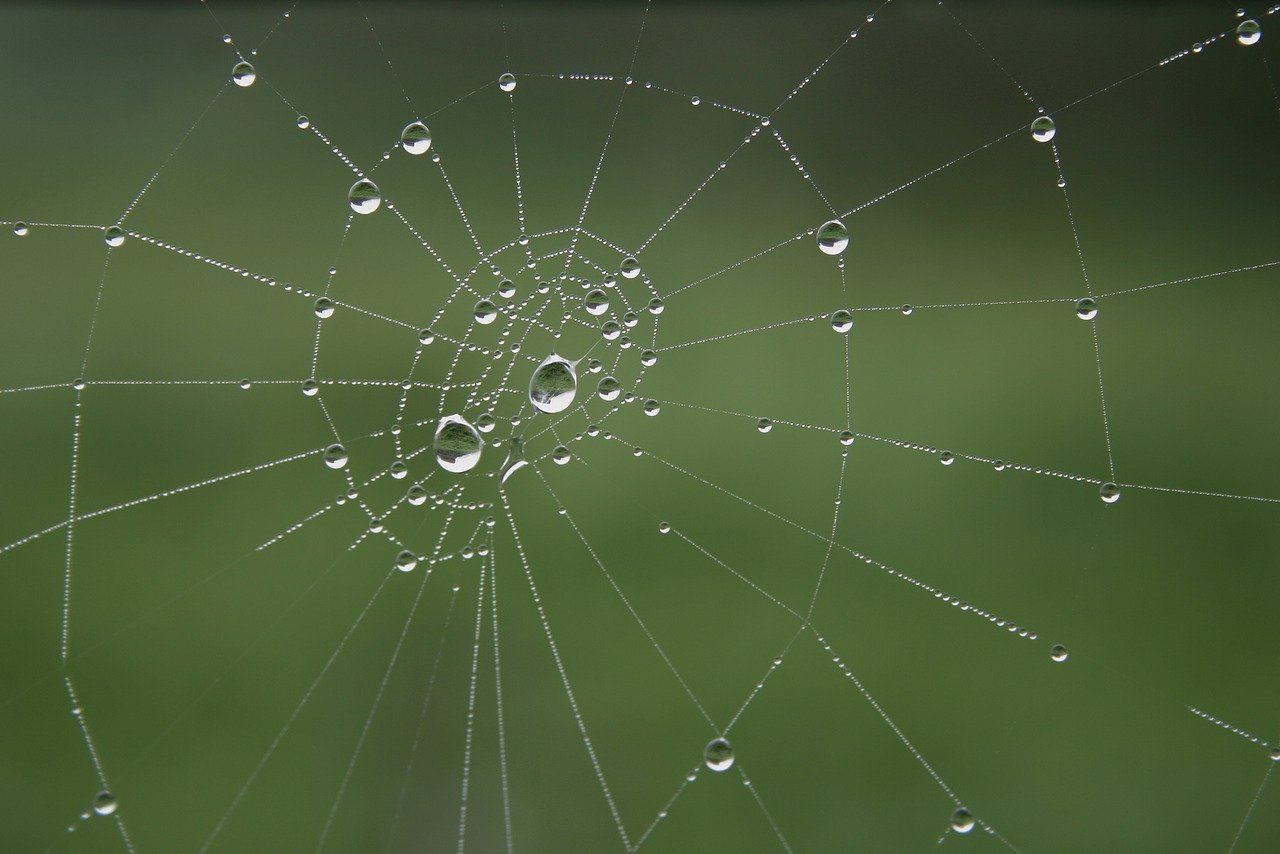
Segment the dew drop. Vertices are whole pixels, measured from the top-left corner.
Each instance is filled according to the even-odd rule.
[[[640,353],[641,364],[647,367],[653,366],[657,361],[657,355],[654,350],[646,349]]]
[[[415,484],[406,492],[406,499],[408,503],[414,506],[421,506],[426,502],[427,496],[426,490],[423,486]]]
[[[720,772],[728,770],[734,763],[734,757],[733,748],[727,739],[717,737],[708,743],[704,752],[704,760],[707,768],[713,771]]]
[[[475,554],[475,550],[470,546],[464,546],[459,552],[460,557],[465,560],[469,560],[473,558]]]
[[[414,121],[404,127],[401,134],[401,145],[404,151],[413,155],[420,155],[425,153],[429,150],[432,140],[430,131],[425,124],[420,121]]]
[[[475,420],[475,426],[480,432],[487,433],[493,431],[495,424],[495,419],[493,415],[489,413],[483,413]]]
[[[440,419],[434,438],[433,450],[437,463],[446,471],[460,473],[468,471],[475,467],[479,461],[483,447],[478,431],[468,422],[459,415],[455,414]]]
[[[838,255],[844,252],[849,242],[849,231],[843,222],[839,220],[831,220],[824,223],[816,230],[815,236],[819,250],[828,255]]]
[[[222,40],[224,44],[232,44],[232,38],[230,34],[223,34]]]
[[[347,465],[348,459],[348,455],[344,447],[340,444],[332,444],[325,450],[324,457],[324,461],[326,466],[332,469],[342,469]]]
[[[571,460],[571,454],[567,447],[560,445],[555,448],[552,453],[552,458],[555,463],[559,465],[565,465]]]
[[[593,289],[586,294],[584,298],[584,307],[587,312],[592,315],[597,316],[604,314],[609,308],[609,299],[607,294],[602,289]]]
[[[513,473],[526,465],[528,461],[524,458],[523,443],[521,436],[513,436],[510,441],[510,448],[507,456],[500,468],[500,482],[505,483]]]
[[[499,89],[504,92],[511,92],[516,89],[517,83],[515,76],[509,72],[501,74],[498,80]]]
[[[296,120],[296,126],[300,129],[306,130],[310,128],[310,121],[308,117],[304,115],[299,115]]]
[[[499,284],[497,288],[497,292],[499,296],[505,299],[509,299],[515,295],[516,291],[514,283],[508,279],[503,279]]]
[[[126,237],[123,229],[116,225],[112,225],[104,229],[103,235],[106,245],[112,247],[118,247],[124,244]]]
[[[382,200],[381,193],[377,185],[367,178],[361,178],[354,183],[349,190],[348,199],[351,208],[355,213],[366,215],[373,213],[379,208]]]
[[[404,479],[407,475],[407,465],[404,460],[396,459],[391,465],[389,469],[390,476],[395,479]]]
[[[615,321],[610,320],[601,325],[601,334],[605,340],[616,340],[619,336],[621,332],[621,326]]]
[[[256,72],[252,64],[242,61],[234,65],[232,71],[232,80],[237,86],[244,87],[252,86],[256,79]]]
[[[82,378],[78,378],[73,381],[72,385],[73,389],[79,391],[85,389],[85,382]]]
[[[855,440],[855,434],[848,430],[844,430],[839,435],[839,441],[841,445],[848,446],[852,444]]]
[[[640,274],[641,268],[639,263],[635,257],[627,256],[621,263],[619,271],[622,276],[627,279],[634,279]]]
[[[113,814],[117,809],[118,803],[114,795],[108,791],[104,790],[97,793],[93,802],[93,810],[97,815],[106,816]]]
[[[14,223],[12,231],[15,236],[24,237],[28,235],[29,231],[28,225],[24,222],[19,221]]]
[[[251,381],[247,379],[241,379],[238,384],[239,388],[243,390],[248,390],[251,386]]]
[[[1236,29],[1236,36],[1238,43],[1244,46],[1250,46],[1256,44],[1260,39],[1262,35],[1261,28],[1257,21],[1248,19],[1241,22]]]
[[[317,318],[324,319],[333,315],[336,306],[330,298],[322,297],[316,300],[314,304],[314,312]]]
[[[1095,318],[1098,312],[1096,301],[1091,298],[1081,298],[1076,305],[1076,316],[1082,320],[1091,320]]]
[[[671,527],[669,523],[664,521],[659,524],[658,529],[659,533],[666,534],[671,531]]]
[[[1006,468],[1006,463],[1002,460],[996,460],[993,464],[994,471],[1001,472]]]
[[[419,343],[424,346],[430,345],[434,340],[435,336],[433,330],[426,328],[420,330],[418,336]]]
[[[939,458],[940,462],[945,466],[949,466],[953,464],[955,458],[953,452],[946,450],[940,451]]]
[[[572,404],[577,391],[577,378],[574,365],[558,355],[552,354],[542,361],[532,374],[528,389],[528,396],[531,404],[539,411],[550,414],[562,412]]]
[[[1120,491],[1118,485],[1114,483],[1108,482],[1100,486],[1099,496],[1102,501],[1107,504],[1114,504],[1120,499]]]
[[[966,808],[960,807],[953,812],[950,819],[951,827],[956,833],[966,834],[973,830],[975,823],[974,815]]]
[[[664,309],[664,303],[659,297],[653,297],[648,304],[648,309],[651,314],[658,315],[662,313]]]
[[[701,104],[701,100],[699,96],[693,95],[690,100],[691,105],[695,106],[699,106]]]
[[[913,312],[914,308],[908,304],[902,306],[900,310],[904,316],[910,316]]]
[[[497,313],[497,306],[491,301],[486,299],[482,299],[475,304],[473,313],[476,321],[484,326],[490,324],[496,319]]]
[[[1051,646],[1050,654],[1051,660],[1058,663],[1067,662],[1069,655],[1067,648],[1061,644],[1055,644]]]
[[[851,330],[853,323],[853,318],[851,312],[843,309],[834,312],[831,316],[831,325],[833,330],[838,333],[847,333]]]
[[[767,418],[760,418],[757,423],[757,430],[762,434],[770,432],[773,425],[771,420]]]
[[[1272,747],[1270,750],[1270,758],[1274,761],[1280,762],[1280,747]]]
[[[408,550],[404,550],[398,553],[395,562],[395,568],[403,572],[408,572],[413,570],[417,565],[418,559],[414,552]]]
[[[638,325],[639,319],[637,315],[633,312],[628,312],[623,315],[622,321],[624,326],[628,328],[633,328]]]
[[[315,396],[318,391],[318,383],[313,379],[306,379],[301,385],[301,390],[304,395],[310,397]]]
[[[644,413],[649,416],[655,416],[659,414],[661,410],[661,407],[658,401],[653,399],[650,399],[645,401],[643,408]]]
[[[1053,139],[1056,133],[1056,127],[1054,121],[1047,116],[1039,116],[1030,124],[1030,130],[1033,140],[1040,143],[1047,143]]]
[[[621,386],[618,380],[611,376],[604,376],[599,382],[597,386],[597,394],[602,400],[609,401],[615,400],[619,397],[621,390]]]
[[[588,371],[592,373],[599,373],[602,369],[602,363],[597,359],[591,358],[588,363]]]

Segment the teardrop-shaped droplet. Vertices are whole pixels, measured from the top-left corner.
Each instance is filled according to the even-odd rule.
[[[959,807],[952,813],[950,821],[952,829],[956,832],[962,834],[970,833],[975,825],[975,820],[973,814],[967,809],[963,807]]]
[[[831,326],[834,331],[838,333],[847,333],[851,330],[853,323],[853,318],[852,313],[847,310],[842,309],[835,312],[831,315]]]
[[[104,241],[108,247],[118,247],[124,244],[126,237],[125,233],[122,228],[116,225],[112,225],[104,229],[103,234]]]
[[[1033,140],[1040,143],[1046,143],[1052,140],[1056,133],[1056,127],[1054,122],[1049,116],[1039,116],[1030,124],[1030,130]]]
[[[334,303],[330,298],[322,297],[316,300],[314,304],[314,312],[317,318],[325,319],[333,315],[335,307]]]
[[[1058,663],[1067,662],[1069,655],[1067,648],[1061,644],[1054,644],[1051,648],[1050,652],[1051,660]]]
[[[373,213],[380,207],[382,197],[380,190],[376,184],[367,178],[361,178],[352,185],[349,191],[348,198],[351,209],[356,213],[366,215]]]
[[[621,390],[621,386],[618,380],[611,376],[604,376],[599,382],[597,386],[597,394],[602,400],[611,401],[619,397]]]
[[[325,449],[324,458],[325,465],[332,469],[340,469],[346,466],[348,461],[348,455],[344,447],[340,444],[332,444]]]
[[[453,414],[440,419],[434,438],[433,450],[438,464],[447,471],[457,473],[469,471],[478,464],[483,448],[483,443],[476,428],[459,415]]]
[[[773,424],[771,420],[767,418],[760,418],[757,423],[757,431],[763,434],[768,433],[772,430]]]
[[[1260,39],[1262,34],[1260,26],[1256,20],[1248,19],[1241,22],[1236,29],[1236,36],[1238,43],[1244,46],[1250,46],[1256,44]]]
[[[516,89],[517,83],[515,76],[509,72],[501,74],[498,80],[499,89],[504,92],[511,92]]]
[[[482,299],[475,304],[473,314],[476,322],[485,325],[491,324],[497,318],[497,306],[491,301],[486,299]]]
[[[505,483],[513,473],[526,465],[527,461],[524,456],[523,442],[521,436],[512,436],[507,457],[500,468],[500,482]]]
[[[822,224],[817,230],[815,235],[818,247],[823,253],[830,255],[839,255],[846,249],[849,242],[849,230],[841,220],[831,220]]]
[[[242,61],[234,65],[232,71],[232,80],[237,86],[244,87],[252,86],[256,79],[256,72],[252,64]]]
[[[605,291],[598,289],[593,289],[586,294],[584,298],[584,308],[589,314],[597,316],[604,314],[609,309],[609,298]]]
[[[660,403],[656,400],[650,399],[644,403],[643,408],[644,413],[649,416],[656,416],[660,413],[661,409]]]
[[[704,760],[707,768],[713,771],[720,772],[728,770],[734,763],[734,755],[733,748],[729,741],[723,738],[715,738],[707,744],[704,753]]]
[[[1091,320],[1095,318],[1098,312],[1096,301],[1091,298],[1081,298],[1076,305],[1076,313],[1079,318],[1083,320]]]
[[[404,550],[398,553],[395,562],[395,568],[403,572],[407,572],[411,571],[417,566],[418,558],[414,552],[408,550]]]
[[[562,445],[557,447],[553,450],[552,457],[554,462],[560,465],[565,465],[571,460],[571,454],[567,447]]]
[[[1099,496],[1102,501],[1107,504],[1113,504],[1119,500],[1120,496],[1120,491],[1118,485],[1114,483],[1108,482],[1100,486]]]
[[[621,263],[619,271],[624,278],[633,279],[637,277],[641,271],[640,265],[636,258],[628,256]]]
[[[114,795],[108,791],[104,790],[97,793],[93,802],[93,810],[97,815],[104,816],[113,814],[117,809],[118,803]]]
[[[545,359],[534,371],[529,383],[528,392],[530,403],[539,411],[551,414],[562,412],[572,404],[577,391],[577,378],[574,364],[553,353]]]
[[[425,124],[420,121],[414,121],[405,126],[401,134],[401,145],[404,151],[413,155],[420,155],[425,153],[429,150],[432,140],[431,133]]]

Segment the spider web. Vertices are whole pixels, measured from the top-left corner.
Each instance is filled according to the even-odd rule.
[[[1017,850],[1271,848],[1278,841],[1274,558],[1280,462],[1273,439],[1277,93],[1265,28],[1279,10],[1218,5],[1106,10],[898,2],[825,6],[222,6],[7,11],[8,115],[30,117],[4,144],[14,166],[5,190],[4,430],[5,802],[18,807],[7,833],[21,850],[752,850],[921,849],[940,844]],[[574,403],[551,415],[529,405],[529,376],[553,353],[576,362]],[[482,428],[479,464],[458,474],[435,462],[439,420],[455,414]],[[843,253],[819,252],[816,231],[829,219],[849,227]],[[358,179],[379,187],[380,207],[364,216],[344,196]],[[410,154],[398,136],[414,120],[430,127],[430,149]],[[734,762],[717,772],[709,744],[729,742]],[[1039,115],[1053,117],[1052,139],[1031,138]]]

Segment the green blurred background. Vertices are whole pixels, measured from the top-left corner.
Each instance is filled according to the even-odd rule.
[[[345,228],[351,171],[295,119],[300,112],[363,169],[390,151],[375,179],[451,268],[466,272],[478,257],[438,166],[394,147],[404,124],[423,117],[479,243],[490,252],[518,235],[511,130],[515,116],[529,233],[573,227],[606,136],[613,128],[584,227],[633,252],[732,153],[720,174],[638,256],[655,290],[665,296],[823,222],[831,212],[802,169],[840,212],[922,179],[850,217],[844,277],[808,236],[669,297],[657,324],[658,363],[638,382],[638,348],[620,352],[619,379],[663,409],[648,419],[631,403],[603,423],[617,438],[572,438],[609,410],[595,399],[555,429],[574,451],[572,465],[550,465],[554,437],[525,421],[534,466],[507,482],[513,516],[573,693],[629,839],[640,838],[796,632],[797,621],[726,568],[803,614],[825,561],[846,425],[844,341],[824,319],[836,307],[863,308],[849,337],[851,426],[865,436],[848,449],[836,542],[1036,634],[1025,640],[835,548],[812,617],[833,652],[803,633],[732,728],[736,770],[697,775],[644,842],[653,851],[765,851],[783,847],[737,770],[743,771],[794,851],[932,849],[956,806],[832,659],[836,654],[961,801],[1020,851],[1226,850],[1272,765],[1265,749],[1189,713],[1193,705],[1273,744],[1280,734],[1275,503],[1138,489],[1142,485],[1278,499],[1276,266],[1102,299],[1096,324],[1121,501],[1103,506],[1095,482],[1109,478],[1091,326],[1073,315],[1085,287],[1051,152],[1024,131],[1036,113],[1007,72],[1054,115],[1070,203],[1094,294],[1277,261],[1279,34],[1267,32],[1252,48],[1236,45],[1230,4],[889,3],[867,24],[873,3],[687,4],[297,4],[197,4],[6,4],[0,12],[2,220],[109,226],[164,163],[124,227],[278,281],[274,287],[131,238],[108,258],[97,230],[41,226],[0,240],[0,388],[56,387],[0,394],[0,539],[5,545],[66,519],[76,379],[97,305],[81,401],[76,506],[81,514],[310,450],[334,440],[317,400],[301,395],[317,333],[308,290],[329,295],[410,326],[340,308],[324,325],[315,377],[396,385],[323,385],[321,397],[362,481],[392,463],[391,426],[421,324],[460,337],[473,302],[386,208]],[[346,484],[317,454],[75,523],[67,665],[59,657],[66,537],[60,528],[0,555],[0,796],[5,851],[115,851],[125,847],[112,819],[79,819],[100,788],[62,683],[71,674],[122,819],[138,852],[199,850],[236,851],[348,851],[457,848],[481,559],[453,559],[386,579],[398,547],[375,535],[354,503],[334,508],[263,551],[255,547],[331,502]],[[512,832],[518,850],[593,851],[622,847],[551,654],[501,504],[456,513],[441,554],[456,554],[491,513]],[[490,624],[479,645],[465,843],[470,851],[503,850],[505,839]],[[1280,847],[1280,785],[1269,782],[1236,841],[1241,852]],[[446,510],[400,507],[385,522],[410,549],[432,551]],[[440,396],[410,393],[405,451],[429,444]],[[360,497],[383,508],[435,466],[425,452],[410,461],[410,481],[380,480]],[[496,259],[524,296],[561,265],[525,270],[519,246]],[[464,484],[466,502],[497,502],[494,448]],[[425,349],[414,379],[440,381],[456,348],[442,339]],[[268,33],[250,89],[228,84],[230,66]],[[1048,477],[965,459],[939,466],[936,448],[1089,479]],[[717,726],[701,717],[629,610],[639,615]],[[661,347],[811,316],[818,320],[662,352]],[[617,269],[620,253],[585,238],[579,248],[600,269]],[[1003,843],[980,829],[945,846],[996,851]],[[559,75],[626,75],[643,16],[631,87]],[[508,355],[511,389],[522,390],[533,362]],[[576,357],[595,341],[578,327],[559,347]],[[561,233],[530,241],[535,254],[569,246]],[[555,343],[538,329],[524,350],[540,359]],[[233,800],[287,722],[288,729],[239,801]],[[110,385],[137,380],[220,381],[219,385]],[[650,296],[638,279],[618,287],[637,306]],[[740,150],[757,121],[716,102],[773,119]],[[506,70],[520,80],[511,99],[493,81]],[[830,54],[819,75],[779,107],[793,87]],[[653,317],[642,312],[636,340],[653,341]],[[1148,68],[1200,41],[1204,52]],[[501,323],[475,336],[494,346]]]

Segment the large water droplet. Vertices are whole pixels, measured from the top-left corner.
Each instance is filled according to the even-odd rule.
[[[970,832],[975,826],[975,820],[973,814],[967,809],[963,807],[959,807],[952,813],[950,821],[952,829],[957,833],[966,834]]]
[[[597,316],[604,314],[609,309],[609,299],[607,294],[602,289],[593,289],[586,294],[584,298],[584,307],[588,313]]]
[[[573,403],[577,387],[577,379],[574,365],[558,355],[551,354],[534,371],[529,384],[528,393],[531,404],[539,411],[551,414],[562,412]]]
[[[615,400],[619,395],[621,391],[621,386],[618,380],[611,376],[604,376],[599,382],[597,388],[597,394],[602,400],[609,401]]]
[[[842,253],[847,247],[849,240],[849,232],[844,223],[839,220],[831,220],[821,225],[817,230],[816,237],[818,248],[824,253],[830,255],[837,255]]]
[[[325,465],[332,469],[340,469],[346,466],[348,459],[347,453],[342,445],[336,443],[327,447],[324,454],[324,459]]]
[[[321,297],[316,300],[314,304],[314,312],[317,318],[324,319],[333,315],[335,308],[334,302],[330,299],[325,297]]]
[[[381,206],[381,193],[377,185],[367,178],[361,178],[352,185],[349,191],[348,198],[351,209],[358,214],[367,215],[373,213]]]
[[[664,309],[664,304],[660,297],[654,297],[649,301],[648,308],[651,314],[658,315],[662,313]]]
[[[1096,301],[1091,298],[1081,298],[1076,305],[1076,313],[1079,318],[1083,320],[1091,320],[1095,318],[1098,311]]]
[[[636,258],[628,256],[621,263],[619,272],[624,278],[633,279],[637,277],[641,271],[640,265]]]
[[[301,390],[304,395],[310,397],[315,396],[318,392],[318,383],[313,379],[306,379],[301,385]]]
[[[1261,28],[1257,21],[1250,19],[1241,22],[1236,29],[1236,35],[1238,43],[1245,46],[1249,46],[1257,43],[1261,37]]]
[[[641,351],[640,358],[641,364],[647,367],[653,366],[657,361],[658,357],[655,351],[648,349]]]
[[[234,65],[232,71],[232,79],[235,84],[241,87],[247,87],[252,86],[256,79],[256,72],[252,64],[242,61]]]
[[[501,74],[498,80],[499,89],[504,92],[511,92],[516,89],[517,83],[515,76],[509,72]]]
[[[757,431],[763,434],[768,433],[772,430],[773,424],[771,420],[767,418],[760,418],[757,423]]]
[[[1119,500],[1120,496],[1120,491],[1118,485],[1114,483],[1109,482],[1104,484],[1100,487],[1099,496],[1104,503],[1113,504]]]
[[[499,296],[505,299],[509,299],[515,295],[516,291],[514,283],[508,279],[503,279],[499,284],[497,288],[497,292]]]
[[[955,458],[953,452],[946,450],[940,451],[939,458],[940,462],[945,466],[949,466],[953,464]]]
[[[1053,139],[1056,133],[1056,127],[1054,122],[1049,116],[1039,116],[1030,124],[1030,130],[1032,137],[1036,142],[1043,143],[1047,143]]]
[[[500,482],[505,483],[513,473],[526,465],[527,461],[524,456],[523,442],[521,436],[512,436],[510,442],[510,447],[506,458],[500,468]]]
[[[838,333],[847,333],[851,330],[853,323],[853,315],[847,310],[842,309],[833,313],[831,317],[831,323],[832,329]]]
[[[566,465],[571,459],[571,454],[567,447],[560,445],[553,450],[552,457],[553,461],[559,465]]]
[[[19,221],[14,223],[12,231],[14,235],[20,237],[24,237],[28,235],[29,231],[28,225],[24,222]]]
[[[114,795],[108,791],[104,790],[97,793],[93,802],[93,811],[100,816],[105,816],[113,814],[117,809],[118,803]]]
[[[430,131],[425,124],[420,121],[414,121],[405,126],[401,135],[401,146],[408,154],[419,155],[426,153],[430,148],[432,140]]]
[[[497,313],[497,306],[491,301],[486,299],[482,299],[475,304],[473,312],[474,317],[477,322],[483,325],[491,324],[496,319]]]
[[[414,552],[408,550],[404,550],[398,553],[395,562],[395,567],[402,572],[408,572],[413,570],[418,563],[418,559]]]
[[[855,440],[855,434],[849,430],[845,430],[840,433],[838,438],[841,445],[848,446],[852,444]]]
[[[440,419],[434,438],[434,454],[439,465],[447,471],[457,473],[469,471],[476,466],[480,459],[483,448],[483,443],[476,428],[459,415],[453,414]]]
[[[644,403],[643,408],[644,413],[649,416],[655,416],[659,414],[661,410],[660,404],[657,400],[649,399]]]
[[[407,475],[407,465],[404,460],[398,459],[393,462],[389,468],[389,474],[394,479],[404,479]]]
[[[420,344],[424,346],[430,345],[434,340],[435,336],[433,330],[429,328],[424,328],[419,331],[418,339]]]
[[[304,115],[299,115],[297,118],[295,123],[298,128],[305,130],[310,128],[310,121],[308,117]]]
[[[408,503],[414,506],[421,506],[426,502],[427,496],[427,491],[421,484],[415,484],[406,492],[406,499]]]
[[[715,738],[707,744],[704,753],[704,760],[706,765],[710,770],[720,772],[728,770],[734,764],[734,757],[733,748],[727,739],[721,738]]]
[[[1069,656],[1067,648],[1061,644],[1054,644],[1051,648],[1050,653],[1051,659],[1055,662],[1061,663],[1067,661]]]
[[[602,324],[601,331],[602,337],[606,340],[616,340],[621,333],[621,325],[615,321],[611,320]]]

